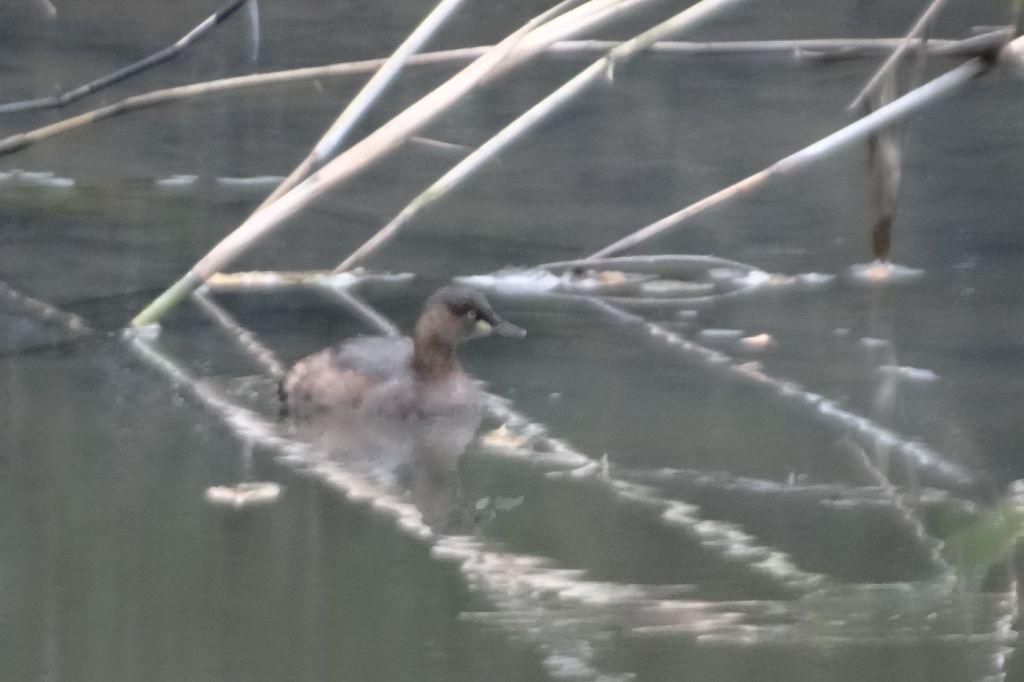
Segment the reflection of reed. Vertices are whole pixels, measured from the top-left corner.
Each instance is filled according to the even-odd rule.
[[[355,503],[365,502],[376,512],[394,520],[396,530],[429,545],[434,559],[456,563],[461,578],[496,609],[465,614],[466,618],[501,627],[535,646],[553,674],[570,670],[583,679],[616,679],[601,667],[609,629],[620,631],[632,638],[668,638],[684,652],[696,642],[731,648],[738,653],[798,643],[802,647],[815,642],[853,647],[924,640],[963,651],[980,677],[1001,671],[1015,610],[1015,596],[965,592],[947,582],[843,587],[831,584],[824,576],[800,570],[778,548],[756,545],[753,536],[734,524],[703,517],[695,504],[661,496],[654,488],[573,449],[571,445],[549,436],[546,428],[521,416],[507,401],[492,397],[488,402],[493,418],[508,425],[503,433],[492,439],[484,451],[529,466],[539,465],[562,471],[555,485],[600,485],[624,505],[653,511],[657,520],[698,540],[702,552],[730,561],[759,577],[772,579],[797,599],[786,601],[762,600],[738,602],[691,599],[686,589],[673,585],[645,585],[589,580],[583,570],[562,568],[548,559],[507,551],[480,537],[441,535],[424,523],[423,515],[407,501],[324,458],[310,448],[283,435],[276,425],[226,398],[212,383],[195,377],[160,349],[150,330],[126,334],[126,342],[147,364],[187,391],[234,432],[240,442],[273,451],[279,464],[305,471]],[[726,480],[710,484],[728,487],[749,483]],[[937,620],[915,618],[914,614],[937,613]]]
[[[592,299],[592,306],[618,320],[633,322],[653,337],[686,356],[700,361],[710,367],[751,384],[771,389],[773,397],[808,410],[816,418],[835,427],[843,434],[853,435],[873,446],[885,446],[919,470],[933,475],[953,489],[970,488],[978,483],[974,473],[946,459],[921,442],[905,439],[865,418],[848,411],[823,395],[807,390],[792,382],[775,378],[744,362],[737,362],[727,355],[684,338],[661,325],[615,307],[600,299]],[[869,480],[875,481],[877,474],[869,472]]]
[[[450,481],[419,480],[405,498],[283,434],[276,424],[241,406],[162,351],[150,328],[126,336],[126,342],[142,358],[225,422],[247,448],[254,442],[277,453],[279,462],[305,470],[352,501],[364,500],[408,535],[430,545],[433,558],[455,562],[465,582],[491,600],[498,610],[488,618],[524,635],[542,651],[551,670],[568,663],[571,672],[598,678],[600,664],[593,647],[613,626],[635,634],[659,634],[746,647],[799,643],[885,644],[901,636],[965,646],[984,655],[984,675],[1002,674],[1001,650],[1016,612],[1015,594],[993,596],[954,589],[953,572],[902,490],[864,449],[894,454],[952,491],[974,491],[977,474],[931,450],[794,383],[778,379],[623,308],[706,304],[753,290],[753,285],[701,297],[591,296],[582,291],[556,295],[587,301],[619,322],[627,322],[684,355],[726,375],[764,389],[773,400],[796,406],[858,442],[850,457],[871,486],[872,496],[858,497],[851,488],[839,487],[846,500],[882,499],[940,574],[934,582],[905,585],[841,587],[828,574],[809,571],[776,544],[681,495],[679,500],[638,475],[581,452],[516,411],[509,402],[490,396],[489,411],[504,426],[483,439],[483,452],[515,462],[552,468],[549,478],[560,491],[587,484],[609,491],[614,503],[649,512],[656,522],[697,543],[699,558],[728,562],[752,579],[767,580],[794,599],[741,604],[687,600],[675,585],[638,585],[590,580],[582,570],[561,568],[547,559],[508,552],[479,537],[451,535],[438,521],[454,503]],[[137,326],[154,321],[202,282],[213,279],[211,288],[236,286],[238,281],[214,272],[329,188],[343,182],[403,142],[438,113],[499,72],[557,46],[556,40],[611,18],[644,0],[592,0],[569,12],[563,2],[492,47],[476,52],[477,60],[417,105],[326,165],[322,175],[298,184],[313,167],[325,162],[361,110],[354,102],[291,178],[249,219],[133,321]],[[880,136],[893,122],[963,85],[996,62],[991,51],[1010,36],[1002,31],[981,56],[754,175],[597,251],[595,257],[630,248],[709,208],[745,194],[771,178],[813,162],[867,136],[874,135],[879,211],[874,240],[876,257],[887,257],[897,183],[892,175],[900,160],[887,160]],[[344,271],[378,247],[413,217],[602,76],[612,78],[614,66],[730,0],[704,0],[625,43],[604,45],[610,52],[517,119],[435,182],[377,235],[338,266]],[[280,278],[270,286],[302,286],[325,294],[389,334],[395,326],[349,292],[347,285],[322,275],[303,276]],[[201,291],[195,301],[272,377],[284,370],[271,351]],[[1,287],[0,294],[76,331],[87,331],[86,323],[42,303],[18,298]],[[919,28],[943,2],[936,0],[879,72],[883,74],[910,45],[926,49]],[[430,32],[414,33],[390,61],[376,65],[394,74]],[[5,152],[70,128],[58,123],[36,138],[29,134],[0,141]],[[595,258],[546,266],[547,271],[570,273],[607,264]],[[752,274],[756,269],[724,260],[716,265]],[[712,480],[707,487],[719,493],[738,482]],[[784,486],[772,492],[789,499],[804,491]],[[459,0],[442,0],[435,12],[453,9]],[[898,624],[874,626],[880,612]],[[115,104],[103,117],[128,110]],[[914,619],[925,610],[938,621]],[[653,280],[640,278],[639,289]],[[1024,49],[1018,37],[1012,49]],[[154,103],[142,97],[134,105]]]
[[[46,302],[22,293],[10,287],[0,280],[0,300],[25,312],[35,319],[46,324],[56,324],[72,334],[80,334],[89,332],[89,327],[80,316],[66,312]]]
[[[780,380],[686,339],[657,324],[615,308],[596,298],[594,306],[620,319],[628,318],[645,328],[649,334],[690,357],[700,360],[716,370],[772,390],[772,397],[809,410],[812,416],[836,427],[840,433],[855,436],[867,447],[884,450],[904,458],[910,471],[921,471],[933,475],[954,489],[975,487],[978,483],[974,474],[948,461],[922,443],[907,440],[871,421],[846,410],[824,396],[807,390],[792,382]],[[927,532],[913,507],[904,499],[904,495],[891,483],[888,476],[858,446],[852,449],[852,461],[860,467],[871,483],[879,485],[887,491],[890,502],[900,514],[915,540],[924,548],[935,566],[947,579],[953,577],[953,570],[941,555],[941,544]]]
[[[651,488],[610,477],[606,469],[597,479],[604,482],[622,503],[653,509],[656,518],[669,527],[682,529],[687,536],[698,542],[702,550],[736,565],[745,567],[757,576],[775,582],[786,592],[800,594],[813,589],[823,580],[823,576],[803,571],[796,566],[785,553],[773,548],[756,545],[754,537],[734,524],[701,517],[699,508],[691,504],[659,498]],[[568,443],[549,436],[546,427],[531,421],[516,411],[509,401],[488,394],[487,407],[490,417],[502,423],[507,435],[504,440],[484,438],[483,443],[491,452],[508,455],[533,466],[542,461],[561,469],[572,469],[565,478],[570,481],[580,481],[594,478],[587,474],[576,476],[575,472],[602,471],[597,460],[577,451]],[[366,319],[383,332],[390,327],[371,317]],[[431,512],[432,521],[442,512]],[[441,496],[433,495],[432,500],[439,500]]]
[[[774,389],[773,396],[811,408],[814,417],[835,425],[844,434],[852,432],[876,446],[881,443],[909,460],[912,466],[919,466],[953,477],[954,488],[974,481],[971,474],[949,463],[920,443],[904,440],[870,421],[845,411],[822,396],[768,376],[744,363],[735,362],[728,356],[685,339],[632,313],[624,311],[599,298],[591,298],[592,303],[602,311],[622,320],[646,325],[651,335],[681,349],[690,357],[697,357],[711,367]],[[755,544],[753,536],[733,524],[702,518],[698,508],[691,504],[659,498],[654,489],[610,477],[606,467],[597,479],[605,481],[620,499],[655,509],[663,523],[681,528],[707,551],[747,565],[752,572],[778,581],[784,589],[804,592],[820,583],[823,576],[800,570],[783,551]],[[524,461],[601,473],[598,461],[576,450],[569,444],[549,436],[545,427],[534,423],[517,412],[509,402],[490,395],[487,405],[490,416],[504,425],[504,438],[484,437],[483,442],[489,451],[511,455]],[[951,569],[940,554],[940,544],[927,533],[916,514],[885,474],[866,456],[856,456],[851,459],[865,474],[869,482],[885,491],[888,499],[941,574],[951,576]],[[632,257],[600,263],[663,273],[668,267],[675,276],[692,276],[695,270],[716,266],[738,268],[743,263],[698,257]],[[367,322],[385,333],[390,333],[394,326],[374,311],[374,315],[362,315]],[[353,296],[346,294],[358,307],[372,310]],[[569,475],[565,480],[579,480],[583,477]]]
[[[609,603],[632,609],[646,602],[644,597],[652,588],[586,581],[582,571],[561,569],[543,558],[506,552],[483,539],[439,534],[429,526],[416,507],[369,480],[321,456],[307,445],[284,437],[276,425],[265,421],[257,414],[233,403],[210,384],[192,376],[180,364],[164,353],[145,333],[127,335],[129,346],[149,365],[175,384],[189,391],[202,405],[229,427],[242,442],[250,442],[278,453],[275,460],[283,465],[304,471],[356,504],[365,503],[377,513],[394,520],[397,530],[411,538],[428,544],[435,559],[456,564],[467,583],[480,592],[505,616],[504,624],[544,651],[552,661],[578,661],[578,667],[593,671],[593,677],[601,677],[593,666],[593,650],[586,638],[595,636],[610,624],[616,615]],[[559,612],[567,608],[585,619],[568,628],[558,622]],[[696,627],[709,628],[716,621],[698,618]],[[546,618],[537,613],[538,609],[549,614]],[[699,612],[706,607],[701,602],[696,608]]]
[[[285,369],[274,353],[259,340],[254,333],[240,325],[231,315],[215,302],[204,291],[195,291],[193,295],[193,299],[201,310],[236,342],[244,353],[254,360],[270,377],[279,378],[284,375]]]
[[[555,470],[548,476],[567,485],[595,481],[609,489],[620,503],[652,510],[658,521],[673,529],[682,530],[687,537],[696,541],[707,554],[747,570],[760,579],[767,579],[787,594],[803,594],[813,589],[824,580],[824,576],[801,570],[785,553],[775,548],[757,545],[755,537],[737,525],[705,517],[698,506],[688,502],[665,499],[659,496],[654,488],[618,478],[608,464],[578,451],[565,441],[548,436],[546,427],[530,420],[521,414],[506,400],[491,397],[488,403],[489,412],[504,424],[511,444],[483,439],[484,452],[513,459],[529,466],[542,466]]]

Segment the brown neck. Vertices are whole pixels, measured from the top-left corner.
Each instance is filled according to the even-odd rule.
[[[432,380],[456,371],[460,368],[455,355],[458,332],[458,322],[445,310],[427,310],[417,321],[413,338],[414,349],[412,360],[412,369],[420,380]]]

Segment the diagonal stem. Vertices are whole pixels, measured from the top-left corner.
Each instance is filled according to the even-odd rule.
[[[516,139],[520,138],[567,104],[606,74],[618,63],[648,48],[662,38],[692,26],[736,0],[701,0],[680,13],[627,41],[616,45],[603,57],[592,64],[517,118],[451,169],[419,195],[392,220],[335,268],[336,273],[350,269],[395,236],[399,230],[425,208],[445,196]]]
[[[375,72],[384,64],[385,58],[356,61],[219,79],[152,91],[123,99],[113,104],[0,139],[0,156],[12,153],[47,139],[111,118],[146,108],[198,97],[278,84]],[[694,56],[741,54],[807,54],[848,58],[888,51],[899,45],[901,39],[874,38],[870,39],[830,39],[700,42],[659,41],[647,49],[653,52]],[[1001,29],[961,40],[929,40],[925,48],[929,54],[948,57],[972,57],[991,53],[1004,44],[1012,29]],[[486,53],[492,46],[469,47],[414,54],[407,61],[407,66],[414,66],[470,61]],[[552,54],[577,54],[589,52],[605,52],[616,46],[618,41],[596,40],[566,40],[549,45],[548,52]],[[914,40],[911,45],[921,45],[924,41]]]
[[[329,160],[343,143],[356,124],[395,79],[410,57],[425,44],[461,4],[464,0],[441,0],[427,16],[399,46],[349,103],[307,156],[292,172],[258,207],[257,211],[272,203],[304,179],[318,166]]]
[[[82,98],[177,56],[213,28],[223,22],[249,0],[233,0],[212,14],[173,44],[114,72],[62,93],[47,97],[0,104],[0,114],[63,107]]]
[[[633,7],[649,0],[592,0],[524,34],[521,29],[361,141],[344,152],[265,209],[256,213],[223,239],[182,277],[137,315],[131,323],[134,327],[155,323],[200,284],[244,252],[322,194],[350,179],[371,164],[396,148],[478,85],[544,51],[553,43],[593,27],[615,16],[627,6]]]
[[[869,96],[876,91],[885,76],[893,69],[905,52],[916,44],[918,39],[927,28],[947,0],[933,0],[923,12],[900,44],[890,55],[848,106],[848,110],[855,110],[861,107]]]
[[[655,222],[595,252],[588,258],[599,258],[619,253],[675,228],[699,213],[747,194],[773,178],[790,173],[836,153],[930,104],[953,93],[979,75],[988,71],[993,63],[991,59],[979,57],[966,62],[845,127],[782,159],[762,170]],[[1006,46],[1002,54],[1014,59],[1024,48],[1024,38],[1018,38]]]

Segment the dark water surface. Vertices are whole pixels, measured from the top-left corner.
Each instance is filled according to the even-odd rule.
[[[988,75],[913,120],[892,256],[921,274],[867,286],[850,271],[869,259],[866,151],[853,149],[641,247],[641,253],[715,254],[769,273],[830,275],[817,284],[770,283],[691,306],[642,311],[628,321],[593,303],[505,291],[491,298],[504,315],[531,331],[526,341],[488,340],[464,348],[464,364],[516,413],[487,419],[562,439],[523,456],[488,441],[469,447],[459,477],[475,529],[464,537],[432,533],[410,521],[408,502],[298,455],[275,439],[271,383],[191,304],[169,315],[154,346],[201,383],[199,391],[178,387],[115,331],[247,214],[274,185],[259,177],[287,175],[363,80],[347,77],[213,96],[138,112],[48,140],[0,161],[0,680],[549,680],[1024,680],[1015,647],[1016,581],[997,569],[982,587],[956,576],[934,541],[1023,478],[1024,267],[1021,79]],[[413,282],[366,285],[361,294],[406,329],[425,295],[452,277],[580,257],[776,160],[848,122],[846,106],[879,59],[796,60],[789,56],[656,56],[639,57],[497,159],[370,260],[372,269],[416,273]],[[253,64],[246,14],[236,15],[183,57],[62,111],[0,117],[0,135],[11,134],[145,90],[237,74],[383,56],[407,33],[431,3],[389,1],[261,3],[259,57]],[[1,100],[43,96],[101,75],[176,39],[217,6],[211,2],[61,3],[53,20],[40,0],[0,4]],[[412,142],[296,218],[236,265],[240,270],[331,268],[462,155]],[[894,36],[906,30],[922,3],[861,0],[747,0],[684,37],[696,40]],[[320,294],[218,294],[217,299],[287,363],[366,326]],[[597,56],[541,57],[470,97],[423,131],[431,139],[473,147]],[[467,3],[433,47],[492,43],[544,8],[539,2]],[[454,65],[411,68],[359,129],[364,134],[453,72]],[[274,504],[237,511],[207,504],[207,489],[246,480],[276,482],[282,492]],[[1004,2],[951,2],[936,34],[961,38],[974,26],[1005,21]],[[598,32],[596,37],[627,37],[681,8],[662,2]],[[95,333],[83,336],[12,290],[78,315]],[[771,335],[770,347],[749,350],[716,329]],[[690,342],[728,354],[734,363],[708,363]],[[749,360],[778,382],[751,382]],[[940,58],[928,64],[932,74],[956,65]]]

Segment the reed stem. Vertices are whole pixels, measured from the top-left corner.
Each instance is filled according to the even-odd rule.
[[[233,0],[215,12],[171,45],[125,67],[80,86],[52,96],[0,104],[0,114],[64,107],[69,104],[164,62],[176,57],[206,34],[210,30],[224,21],[249,0]]]
[[[894,69],[905,52],[917,42],[926,31],[947,0],[932,0],[916,21],[899,45],[872,76],[854,99],[848,106],[848,110],[856,110],[862,107],[868,97],[876,92],[886,75]]]
[[[784,158],[764,169],[655,222],[595,252],[589,258],[599,258],[619,253],[677,227],[684,222],[710,208],[723,204],[747,194],[773,178],[788,174],[834,154],[930,104],[950,95],[979,75],[989,70],[992,64],[992,59],[979,57],[968,61],[843,128]],[[1017,38],[1006,46],[1000,55],[1017,55],[1024,47],[1024,38]]]
[[[528,24],[508,37],[447,81],[358,143],[344,152],[276,201],[252,216],[222,240],[170,288],[139,313],[132,321],[133,327],[154,323],[193,289],[328,190],[340,185],[394,149],[480,84],[542,52],[552,43],[591,28],[649,0],[592,0],[535,28]]]
[[[11,153],[54,136],[130,112],[183,100],[245,89],[312,80],[373,73],[385,63],[385,59],[364,60],[220,79],[153,91],[130,97],[109,105],[44,126],[0,139],[0,156]],[[803,54],[826,58],[871,55],[897,47],[902,41],[897,38],[831,39],[713,42],[658,41],[647,49],[653,52],[694,56],[744,54]],[[926,47],[929,55],[972,57],[990,53],[1006,42],[1006,29],[961,40],[929,40]],[[473,60],[484,54],[494,46],[476,46],[411,55],[406,62],[407,67],[454,63]],[[555,55],[606,52],[620,43],[614,41],[592,40],[564,40],[550,45],[546,51]],[[912,41],[912,46],[924,41]]]
[[[611,73],[618,62],[623,61],[646,49],[663,37],[690,27],[737,0],[701,0],[692,6],[633,38],[616,46],[606,55],[592,64],[521,115],[457,164],[412,201],[399,214],[335,268],[336,273],[349,269],[367,257],[396,235],[398,231],[426,207],[441,199],[511,143],[523,136],[575,98],[603,76]]]
[[[343,143],[356,124],[391,84],[412,55],[420,50],[423,46],[455,11],[464,0],[441,0],[435,7],[386,60],[377,71],[350,102],[305,158],[292,172],[260,205],[256,210],[260,210],[273,202],[296,185],[318,166],[329,160]]]

